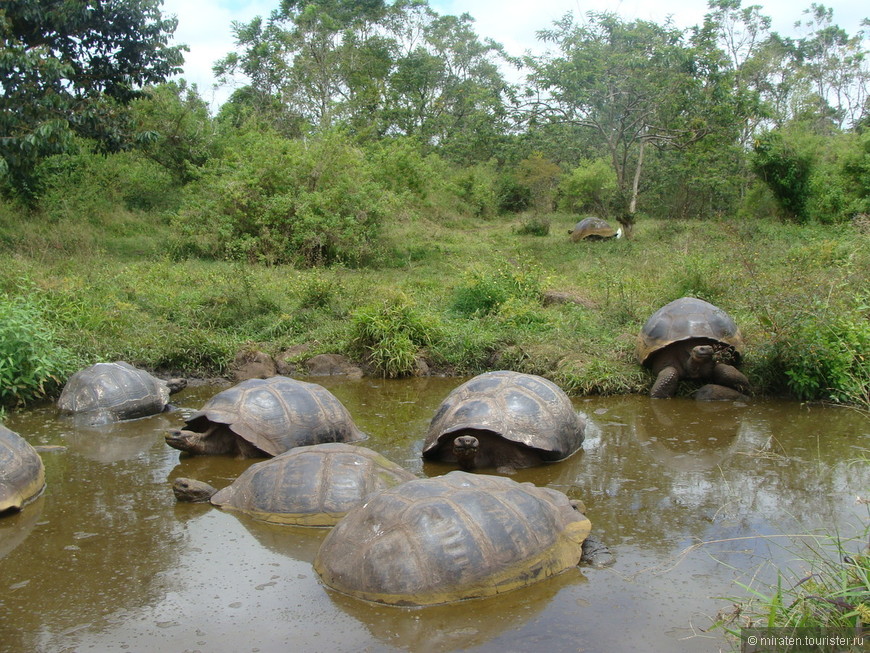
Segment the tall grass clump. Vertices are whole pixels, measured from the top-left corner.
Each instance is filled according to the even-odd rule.
[[[422,349],[432,344],[436,329],[417,309],[407,297],[399,295],[377,304],[362,308],[352,315],[351,349],[356,353],[362,355],[374,368],[377,373],[386,378],[394,378],[411,375],[416,369],[418,357]]]
[[[497,313],[500,307],[510,299],[540,302],[544,281],[542,269],[538,264],[529,260],[523,260],[518,262],[506,260],[493,269],[472,268],[466,272],[464,283],[455,290],[452,305],[454,311],[467,317],[487,315]]]
[[[48,396],[62,385],[67,375],[75,370],[76,362],[74,356],[65,348],[59,345],[39,299],[31,297],[25,298],[2,293],[0,297],[0,407],[22,405]]]
[[[870,622],[870,550],[867,545],[870,526],[857,538],[847,542],[836,536],[808,538],[805,550],[797,553],[803,568],[796,572],[784,572],[778,569],[776,584],[765,588],[738,583],[747,596],[727,599],[736,607],[731,618],[720,619],[715,625],[735,637],[740,637],[740,628],[782,629],[775,631],[782,636],[792,629],[809,629],[815,633],[827,632],[845,635],[860,633],[864,624]]]

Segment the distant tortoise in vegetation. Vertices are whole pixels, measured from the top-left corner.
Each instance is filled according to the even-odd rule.
[[[583,219],[578,222],[573,229],[568,232],[571,238],[572,242],[576,242],[587,239],[594,240],[599,240],[613,238],[620,238],[622,235],[622,229],[615,230],[604,220],[600,218],[591,216]]]
[[[24,505],[38,496],[45,488],[45,474],[43,462],[36,450],[21,436],[0,424],[0,515],[19,511]]]
[[[275,376],[267,379],[249,379],[219,393],[206,402],[202,409],[190,416],[183,429],[172,431],[165,436],[167,444],[184,452],[201,455],[231,454],[241,458],[272,457],[295,447],[331,442],[354,442],[368,438],[354,423],[348,411],[334,395],[320,385],[304,382],[281,376]]]
[[[185,478],[176,479],[172,488],[178,501],[210,502],[216,506],[239,511],[265,522],[306,526],[333,526],[352,508],[360,504],[371,494],[417,478],[413,474],[378,453],[360,446],[340,443],[328,443],[295,448],[268,460],[253,464],[230,485],[219,491],[205,483]]]
[[[574,409],[568,396],[557,385],[542,377],[509,371],[495,371],[479,375],[453,390],[442,403],[430,424],[422,452],[423,458],[457,463],[465,470],[494,467],[502,473],[564,459],[578,450],[584,439],[585,421]]]
[[[167,382],[122,361],[107,363],[98,363],[77,372],[70,377],[64,387],[56,404],[62,413],[75,415],[77,420],[93,425],[106,424],[117,421],[144,417],[160,413],[167,409],[170,394],[186,386],[186,380],[177,379]]]
[[[520,588],[570,569],[580,563],[583,543],[591,530],[591,523],[561,492],[501,477],[454,471],[442,476],[415,480],[381,492],[348,513],[325,538],[315,558],[314,567],[324,583],[332,589],[365,600],[394,605],[432,605],[489,596]]]
[[[714,355],[717,349],[727,351],[730,359],[739,365],[744,347],[743,339],[738,327],[727,313],[708,302],[696,298],[684,297],[671,302],[658,310],[649,318],[639,334],[636,351],[639,362],[650,369],[657,377],[649,396],[656,398],[666,398],[674,395],[680,379],[695,379],[710,382],[745,392],[749,389],[748,379],[732,365],[714,361]]]

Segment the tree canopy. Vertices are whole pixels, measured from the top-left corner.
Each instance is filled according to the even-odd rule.
[[[30,173],[36,161],[47,155],[65,150],[73,133],[96,139],[107,152],[123,147],[124,135],[119,128],[119,108],[138,96],[144,86],[160,83],[181,70],[183,46],[170,45],[177,21],[163,18],[159,10],[160,0],[9,0],[0,5],[0,171],[9,174],[17,188],[26,193],[30,183]]]

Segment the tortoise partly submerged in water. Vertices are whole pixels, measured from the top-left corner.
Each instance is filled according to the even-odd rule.
[[[739,329],[731,317],[723,310],[703,300],[691,297],[684,297],[673,301],[658,310],[647,320],[638,337],[636,351],[639,362],[650,369],[657,376],[649,396],[656,398],[665,398],[673,396],[681,379],[694,379],[706,381],[745,392],[749,389],[748,379],[733,365],[716,361],[714,357],[718,350],[725,353],[729,359],[739,364],[745,346]]]
[[[598,217],[590,216],[578,221],[573,229],[568,232],[573,243],[583,240],[601,240],[613,238],[619,238],[623,235],[621,227],[616,230],[606,221]]]
[[[364,447],[341,443],[327,443],[298,447],[265,461],[253,464],[230,485],[218,491],[206,483],[181,477],[174,481],[173,490],[178,501],[208,502],[223,508],[239,511],[265,522],[306,526],[332,526],[351,509],[376,492],[415,479],[414,475],[378,453]]]
[[[20,435],[0,425],[0,515],[10,512],[17,512],[26,504],[40,495],[45,487],[45,474],[43,462],[36,450]]]
[[[184,452],[200,455],[230,454],[243,458],[266,457],[274,456],[296,447],[331,442],[354,442],[368,438],[354,423],[349,413],[337,398],[322,386],[281,376],[275,376],[267,379],[249,379],[217,394],[204,404],[201,410],[191,415],[182,429],[170,431],[165,437],[167,444]]]
[[[554,383],[539,376],[509,371],[495,371],[479,375],[456,388],[445,398],[431,422],[424,442],[422,456],[427,459],[458,463],[465,470],[494,467],[507,474],[518,468],[529,467],[564,459],[578,450],[584,439],[585,420],[574,409],[569,397]]]
[[[160,379],[123,361],[107,363],[97,363],[72,375],[65,384],[57,403],[58,407],[62,413],[75,415],[77,420],[93,425],[105,424],[121,420],[140,418],[160,413],[167,409],[170,394],[184,387],[187,383],[182,379],[175,379],[169,382]]]
[[[432,605],[493,595],[516,589],[567,570],[579,564],[592,523],[560,492],[503,477],[472,474],[456,470],[443,476],[414,480],[376,494],[346,515],[325,538],[314,560],[314,568],[328,587],[358,598],[392,605]]]

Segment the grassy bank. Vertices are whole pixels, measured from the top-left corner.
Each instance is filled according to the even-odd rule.
[[[165,373],[205,376],[224,374],[237,350],[254,347],[275,355],[297,345],[309,345],[299,359],[319,353],[342,353],[369,365],[373,373],[395,376],[412,373],[420,356],[437,372],[466,374],[502,367],[544,375],[574,394],[646,392],[652,379],[633,359],[635,337],[648,316],[666,302],[686,294],[701,297],[727,310],[743,330],[747,344],[744,368],[757,393],[867,405],[870,386],[870,250],[868,236],[852,225],[802,226],[771,221],[690,221],[639,219],[632,240],[571,243],[566,234],[578,217],[552,214],[547,235],[524,235],[523,215],[489,219],[417,217],[390,221],[381,239],[380,267],[355,269],[339,267],[301,269],[199,259],[175,260],[164,245],[172,237],[170,222],[157,213],[125,213],[106,223],[24,220],[7,205],[0,208],[0,239],[5,263],[0,270],[0,291],[7,311],[41,330],[33,358],[43,358],[53,375],[41,390],[50,395],[72,370],[95,361],[121,359]],[[7,405],[28,396],[7,391]]]

